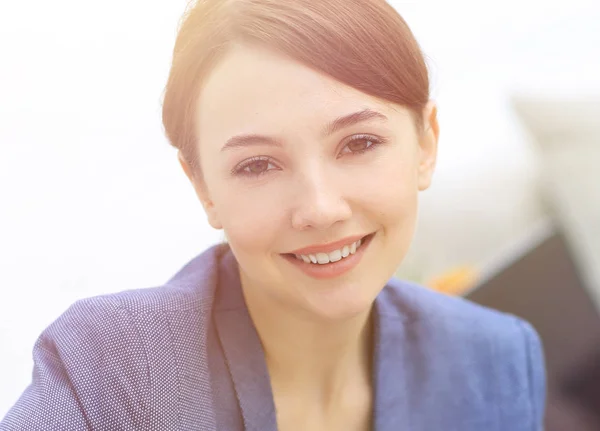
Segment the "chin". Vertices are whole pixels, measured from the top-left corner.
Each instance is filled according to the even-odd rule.
[[[330,288],[318,289],[307,294],[307,308],[311,314],[320,319],[332,321],[339,321],[351,319],[369,312],[373,305],[375,298],[381,289],[365,289],[365,283],[352,283],[349,284],[333,286]]]

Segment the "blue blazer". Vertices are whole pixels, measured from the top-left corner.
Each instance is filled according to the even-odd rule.
[[[105,295],[76,302],[41,334],[33,349],[34,368],[31,383],[0,424],[0,430],[175,430],[276,431],[276,415],[267,368],[260,342],[243,299],[235,258],[227,246],[216,246],[195,258],[164,286]],[[538,336],[529,324],[515,317],[478,306],[462,299],[445,296],[414,284],[392,279],[375,300],[374,401],[373,429],[377,431],[541,431],[545,399],[545,375],[542,350]]]

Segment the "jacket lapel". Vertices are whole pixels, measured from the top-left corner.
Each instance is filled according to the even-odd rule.
[[[249,431],[277,431],[276,416],[270,380],[261,343],[245,304],[240,285],[239,275],[236,263],[232,253],[228,251],[222,258],[218,289],[215,301],[214,317],[218,336],[220,340],[243,418],[244,430]]]
[[[407,342],[405,317],[398,313],[397,309],[391,308],[386,298],[385,288],[378,296],[375,302],[374,349],[374,373],[373,380],[375,392],[374,409],[374,431],[388,431],[411,430],[410,413],[408,406],[408,397],[406,373],[409,368],[408,357],[406,353]]]

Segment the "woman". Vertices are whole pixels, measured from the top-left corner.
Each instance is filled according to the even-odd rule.
[[[0,425],[1,430],[380,430],[503,430],[542,430],[545,384],[541,343],[530,325],[518,319],[391,278],[407,252],[416,227],[418,192],[429,188],[435,164],[439,131],[435,106],[429,99],[429,82],[422,52],[403,19],[383,0],[201,0],[188,10],[178,35],[164,100],[163,121],[169,137],[214,229],[223,229],[229,242],[202,253],[163,286],[108,295],[77,302],[43,332],[35,346],[33,381]]]

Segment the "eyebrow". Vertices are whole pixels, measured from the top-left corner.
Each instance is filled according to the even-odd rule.
[[[362,122],[365,122],[369,120],[376,119],[387,121],[388,119],[386,116],[376,111],[369,109],[366,109],[340,117],[333,121],[325,128],[323,133],[325,137],[335,133],[340,130]]]
[[[386,116],[376,111],[369,109],[365,109],[338,118],[334,120],[325,127],[323,131],[323,136],[330,136],[338,131],[356,124],[374,119],[385,121],[389,120]],[[265,135],[255,134],[244,134],[237,135],[227,140],[221,150],[222,151],[235,148],[259,145],[266,145],[278,147],[282,146],[281,142],[273,137]]]
[[[256,145],[268,145],[272,146],[281,147],[282,146],[281,142],[274,138],[269,136],[256,134],[245,134],[243,135],[238,135],[228,139],[224,146],[222,147],[221,151],[234,148],[251,146]]]

